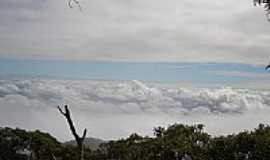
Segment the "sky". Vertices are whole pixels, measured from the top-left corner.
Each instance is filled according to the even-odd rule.
[[[230,134],[245,130],[250,130],[254,128],[260,123],[270,124],[270,92],[269,88],[270,80],[270,73],[264,70],[270,59],[269,55],[270,27],[262,7],[254,7],[252,0],[213,0],[198,0],[194,3],[189,0],[81,0],[82,12],[77,7],[69,8],[66,0],[0,0],[0,126],[17,127],[32,130],[38,129],[50,133],[61,141],[70,140],[72,136],[64,119],[58,112],[56,106],[68,104],[72,112],[75,124],[80,132],[85,126],[89,132],[87,136],[100,138],[108,140],[125,137],[134,132],[144,135],[152,135],[153,127],[160,126],[167,126],[174,123],[195,124],[202,123],[206,125],[206,130],[212,135]]]
[[[254,7],[252,1],[242,0],[235,2],[235,0],[218,1],[206,0],[197,0],[196,3],[186,0],[172,0],[168,1],[160,0],[80,0],[82,11],[75,7],[71,10],[64,0],[1,0],[0,5],[0,58],[14,59],[87,60],[120,61],[163,61],[168,62],[172,61],[183,62],[226,62],[256,64],[268,64],[269,58],[269,42],[270,38],[268,34],[270,32],[269,23],[266,19],[265,14],[262,7]]]
[[[268,89],[270,80],[269,72],[266,72],[263,65],[257,65],[234,63],[227,63],[183,62],[139,62],[107,61],[89,61],[55,60],[14,60],[2,59],[0,62],[0,79],[29,79],[38,78],[68,80],[103,80],[124,81],[137,80],[145,82],[168,83],[179,83],[191,86],[204,87],[210,87],[229,86],[239,88],[245,88]]]

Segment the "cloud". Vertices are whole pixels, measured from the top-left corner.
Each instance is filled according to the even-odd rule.
[[[37,79],[33,80],[0,80],[0,125],[25,128],[30,129],[39,129],[47,131],[58,137],[61,141],[71,138],[63,117],[58,112],[56,108],[57,105],[69,104],[76,123],[80,129],[86,127],[90,130],[89,136],[99,137],[107,139],[124,137],[133,132],[151,135],[152,128],[159,125],[166,125],[178,122],[191,124],[196,123],[203,123],[207,125],[210,133],[217,134],[229,133],[243,129],[250,129],[260,123],[269,122],[266,115],[270,113],[270,91],[261,90],[222,88],[182,88],[171,85],[167,86],[150,83],[146,84],[139,81],[94,81],[56,80]],[[248,119],[253,119],[252,123],[247,123]],[[228,125],[222,129],[220,125]],[[234,125],[229,125],[234,120]]]
[[[105,81],[98,82],[92,81],[51,81],[40,80],[28,81],[8,81],[2,80],[0,88],[0,95],[4,98],[11,95],[18,95],[30,100],[36,100],[44,104],[53,105],[59,103],[76,103],[75,101],[82,103],[92,103],[102,105],[108,105],[120,113],[125,112],[133,114],[126,105],[128,106],[140,108],[140,112],[150,112],[153,110],[168,113],[173,112],[178,109],[185,110],[185,114],[188,114],[199,107],[204,108],[210,112],[215,114],[222,113],[243,113],[252,105],[254,109],[259,106],[267,107],[270,104],[267,97],[260,92],[250,90],[226,88],[213,89],[203,88],[198,89],[178,88],[161,88],[154,86],[149,86],[139,81],[129,81],[125,82]],[[96,108],[101,113],[108,112],[108,108]]]
[[[122,0],[82,0],[83,12],[73,9],[69,9],[65,1],[58,1],[48,0],[44,1],[38,0],[2,0],[0,14],[1,21],[0,28],[0,57],[14,58],[49,59],[125,60],[140,61],[198,61],[241,62],[256,64],[266,63],[265,60],[268,56],[269,49],[268,45],[269,37],[267,34],[270,30],[262,9],[254,7],[251,2],[242,0],[237,3],[232,0],[218,2],[214,2],[210,0],[200,0],[193,4],[187,0],[180,1],[174,0],[169,2],[161,0],[131,0],[127,2]]]

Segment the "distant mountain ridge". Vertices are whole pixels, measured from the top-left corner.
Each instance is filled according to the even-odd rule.
[[[96,150],[98,149],[100,144],[102,143],[106,143],[107,142],[101,139],[89,137],[87,138],[85,138],[84,142],[85,146],[91,149],[92,150]],[[76,141],[75,140],[71,140],[66,142],[62,143],[65,145],[76,145]]]

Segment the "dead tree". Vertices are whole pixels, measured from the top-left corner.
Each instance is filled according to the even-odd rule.
[[[62,115],[64,115],[69,125],[71,132],[75,138],[79,152],[80,156],[80,160],[84,160],[84,143],[83,143],[85,139],[87,131],[85,128],[82,136],[81,138],[77,133],[72,120],[71,117],[71,115],[69,109],[67,105],[64,106],[65,111],[63,111],[58,105],[58,109]]]

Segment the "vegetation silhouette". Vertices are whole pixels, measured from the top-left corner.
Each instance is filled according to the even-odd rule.
[[[97,150],[92,150],[86,147],[84,154],[84,159],[89,160],[173,160],[226,160],[270,160],[270,126],[261,124],[258,127],[251,131],[243,131],[239,133],[225,136],[211,136],[203,130],[204,126],[200,124],[193,125],[174,124],[166,128],[162,127],[154,128],[154,137],[141,136],[135,133],[131,134],[128,138],[124,138],[107,142],[101,144]],[[76,146],[62,144],[49,134],[38,131],[27,131],[16,128],[17,129],[7,128],[0,128],[0,160],[64,160],[77,160],[80,155]]]
[[[269,19],[270,9],[270,0],[255,0],[253,1],[255,6],[260,5],[258,6],[263,5],[264,5],[264,7],[267,12],[268,17]]]

